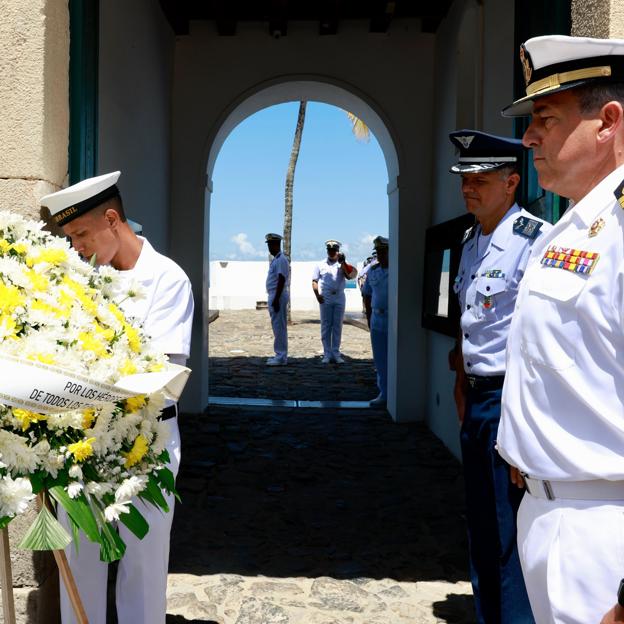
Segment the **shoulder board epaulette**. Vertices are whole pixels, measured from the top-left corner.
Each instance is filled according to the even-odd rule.
[[[461,245],[463,245],[473,237],[476,231],[476,224],[466,230],[461,241]]]
[[[623,180],[614,191],[614,196],[615,194],[616,199],[622,208],[624,209],[624,180]]]
[[[535,239],[539,233],[542,223],[541,221],[523,216],[519,216],[514,222],[513,227],[513,232],[531,239]]]

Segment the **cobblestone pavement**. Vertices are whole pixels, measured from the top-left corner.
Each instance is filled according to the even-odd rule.
[[[293,316],[293,324],[289,326],[289,365],[284,367],[269,367],[265,365],[266,358],[273,355],[273,336],[267,310],[241,311],[221,311],[219,318],[209,325],[209,346],[210,394],[217,396],[264,397],[277,399],[328,400],[364,400],[374,398],[377,393],[369,333],[358,327],[345,324],[343,328],[342,349],[346,361],[345,365],[321,364],[322,350],[320,335],[320,323],[318,314],[295,312]]]
[[[324,410],[211,406],[206,415],[182,417],[183,458],[178,484],[183,501],[176,509],[172,538],[168,598],[168,624],[374,624],[469,623],[474,621],[468,580],[461,467],[423,424],[393,424],[386,412],[378,410]],[[262,324],[260,313],[227,313],[211,325],[211,358],[221,350],[224,360],[212,359],[212,393],[218,380],[227,378],[216,366],[222,362],[244,379],[258,375],[255,384],[230,384],[230,395],[271,396],[286,384],[271,375],[297,366],[268,370],[252,360],[269,354],[270,345],[262,347],[250,336],[255,323]],[[291,327],[291,345],[299,345],[303,377],[316,376],[326,399],[335,399],[345,377],[353,376],[352,367],[360,363],[364,381],[353,388],[369,393],[374,383],[362,367],[370,365],[366,331],[345,326],[345,353],[353,358],[335,372],[333,367],[318,367],[309,360],[319,347],[313,340],[319,326],[301,322]],[[320,390],[299,382],[289,381],[283,398],[303,398],[302,393]],[[227,349],[244,348],[250,357],[227,363]]]

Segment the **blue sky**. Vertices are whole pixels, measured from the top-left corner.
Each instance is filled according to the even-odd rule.
[[[371,253],[373,236],[388,234],[387,172],[382,152],[373,135],[368,143],[356,141],[345,112],[336,107],[314,102],[308,102],[302,144],[295,177],[292,239],[294,260],[311,260],[324,258],[324,241],[330,238],[341,240],[348,258],[354,261],[362,260]],[[235,128],[226,141],[217,159],[213,175],[213,192],[211,204],[210,260],[257,260],[267,258],[264,236],[268,231],[282,233],[283,223],[285,177],[293,139],[299,103],[288,103],[265,109],[248,118]]]

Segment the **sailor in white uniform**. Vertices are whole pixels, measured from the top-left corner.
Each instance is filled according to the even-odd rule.
[[[270,233],[265,238],[269,252],[273,256],[269,266],[266,282],[266,289],[268,296],[268,306],[274,338],[274,348],[275,356],[268,359],[266,364],[270,366],[281,366],[287,364],[288,350],[287,317],[287,312],[289,297],[290,265],[288,260],[281,250],[282,235]]]
[[[120,171],[84,181],[42,198],[41,204],[49,208],[52,218],[70,239],[75,249],[87,260],[94,256],[98,265],[108,264],[121,271],[126,279],[140,282],[146,293],[144,300],[130,299],[120,303],[127,314],[141,321],[154,346],[168,355],[173,363],[184,365],[190,353],[191,333],[194,306],[190,281],[184,272],[175,262],[155,251],[148,241],[133,232],[126,219],[117,183]],[[117,530],[128,547],[118,566],[116,592],[117,616],[120,624],[165,624],[170,531],[173,518],[174,499],[171,494],[166,497],[171,510],[167,513],[139,501],[135,503],[149,524],[149,533],[140,541],[120,522]],[[99,547],[80,535],[79,551],[71,544],[66,551],[90,624],[106,624],[108,565],[99,560]],[[170,429],[171,437],[167,447],[170,457],[169,469],[177,476],[181,454],[176,404],[169,403],[161,416]],[[61,608],[63,624],[74,623],[75,619],[67,594],[61,583]],[[60,514],[67,527],[67,518]]]
[[[387,399],[387,352],[388,320],[388,238],[378,235],[374,240],[377,260],[374,264],[369,264],[370,269],[366,273],[367,277],[362,287],[362,292],[370,334],[373,357],[377,374],[377,382],[379,393],[377,397],[370,401],[370,405],[374,407],[382,407],[386,405]]]
[[[518,513],[518,545],[532,609],[538,624],[624,623],[624,445],[624,41],[555,36],[531,38],[520,48],[527,95],[502,111],[507,116],[533,115],[522,141],[532,150],[540,186],[571,200],[570,207],[552,229],[534,247],[521,284],[509,335],[498,452],[519,471],[513,472],[515,483],[527,489]]]
[[[326,364],[332,362],[340,364],[344,362],[340,349],[342,330],[346,299],[344,291],[346,279],[354,279],[357,275],[357,269],[345,261],[345,255],[339,252],[341,245],[339,241],[331,239],[326,241],[327,257],[314,268],[312,279],[312,285],[314,293],[320,305],[321,329],[321,336],[323,348],[323,355],[322,362]]]
[[[461,314],[461,348],[455,363],[457,378],[455,390],[461,426],[460,438],[464,468],[471,571],[477,623],[482,624],[531,624],[533,620],[523,580],[517,552],[515,518],[522,494],[510,483],[509,468],[497,454],[495,446],[500,414],[500,402],[505,370],[505,348],[519,284],[534,243],[551,226],[518,206],[515,197],[524,148],[519,140],[496,136],[474,130],[460,130],[450,134],[451,141],[459,150],[458,162],[451,167],[451,172],[462,176],[462,192],[467,209],[478,221],[465,235],[461,260],[454,287],[459,299]]]

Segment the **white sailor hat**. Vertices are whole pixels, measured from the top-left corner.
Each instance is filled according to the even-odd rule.
[[[533,37],[520,46],[520,55],[526,88],[526,95],[502,110],[502,114],[507,117],[514,117],[530,115],[532,111],[532,104],[535,99],[590,82],[624,82],[624,39],[598,39],[557,35]]]
[[[332,239],[328,239],[325,244],[328,249],[340,249],[341,245],[340,241],[339,241]]]
[[[373,241],[373,246],[374,244],[375,249],[383,248],[387,248],[389,244],[389,239],[380,235],[376,237]]]
[[[459,130],[450,133],[449,138],[459,151],[458,162],[450,168],[450,172],[456,174],[485,172],[507,166],[521,163],[524,148],[521,140],[497,136],[475,130]]]
[[[273,241],[280,241],[284,238],[282,236],[276,233],[269,233],[265,235],[265,242],[267,243]]]
[[[54,193],[41,197],[40,204],[48,208],[52,218],[58,226],[62,226],[92,209],[102,204],[113,197],[119,196],[119,190],[116,184],[121,172],[118,171],[87,179]]]

